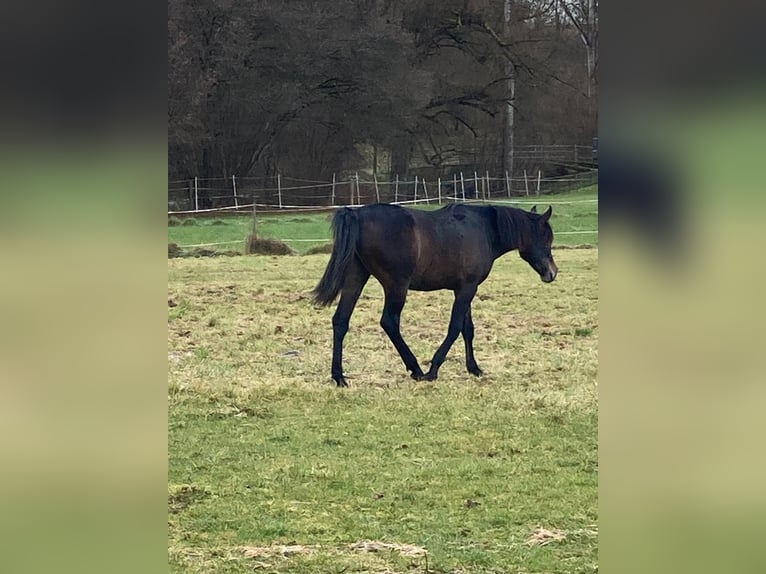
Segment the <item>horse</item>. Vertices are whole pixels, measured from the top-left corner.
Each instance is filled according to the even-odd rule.
[[[348,387],[342,365],[343,340],[348,330],[350,318],[363,289],[372,274],[381,284],[386,294],[380,324],[398,352],[413,380],[437,380],[439,369],[452,345],[461,333],[465,343],[466,370],[477,377],[483,374],[476,361],[473,348],[474,324],[471,315],[471,304],[479,286],[488,276],[496,259],[505,253],[518,249],[520,255],[539,275],[543,282],[551,283],[559,272],[551,253],[553,232],[549,222],[553,207],[538,215],[535,205],[530,212],[515,208],[491,205],[450,204],[436,211],[425,211],[379,203],[352,209],[345,207],[337,210],[332,219],[333,245],[331,256],[323,275],[312,293],[315,305],[330,306],[340,293],[340,300],[332,318],[333,344],[331,375],[337,387]],[[433,356],[428,372],[424,373],[400,332],[400,317],[409,289],[419,291],[452,290],[455,296],[446,337]]]

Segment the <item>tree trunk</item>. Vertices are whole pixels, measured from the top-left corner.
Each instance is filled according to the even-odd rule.
[[[504,170],[513,178],[514,156],[514,132],[515,124],[513,103],[515,95],[515,67],[511,59],[506,55],[505,69],[506,83],[506,103],[504,129],[504,153],[503,162]],[[504,0],[503,36],[507,43],[510,39],[511,0]]]
[[[406,175],[408,171],[410,155],[411,155],[411,140],[409,136],[403,136],[397,140],[391,150],[391,177],[398,175],[402,177]]]
[[[595,63],[597,47],[596,3],[595,0],[588,0],[588,40],[586,46],[587,56],[588,88],[588,97],[592,97],[595,81]]]

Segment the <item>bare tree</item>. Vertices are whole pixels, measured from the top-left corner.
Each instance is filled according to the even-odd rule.
[[[514,108],[514,104],[516,84],[516,75],[515,66],[511,58],[505,57],[505,73],[507,85],[506,94],[504,141],[504,159],[503,163],[504,171],[511,176],[513,176],[514,160],[514,133],[515,127]],[[504,0],[503,23],[504,38],[506,42],[510,42],[511,6],[511,0]]]
[[[587,93],[590,98],[593,94],[596,82],[596,72],[598,60],[598,0],[578,0],[572,1],[562,0],[560,6],[572,24],[577,30],[586,50],[586,67],[588,80]]]
[[[394,174],[405,175],[413,166],[438,172],[469,164],[483,170],[518,172],[524,164],[518,149],[524,143],[586,142],[595,132],[595,117],[598,19],[596,0],[412,0],[240,0],[168,0],[168,164],[173,178],[267,175],[280,171],[298,177],[329,180],[333,172],[362,170],[379,149]],[[587,48],[588,87],[580,64],[582,42]]]

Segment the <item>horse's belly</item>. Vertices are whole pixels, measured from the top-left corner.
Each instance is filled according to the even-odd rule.
[[[481,283],[488,275],[490,266],[478,265],[468,265],[462,263],[458,265],[434,265],[422,270],[416,269],[411,278],[409,289],[423,291],[431,291],[443,289],[458,290],[467,285]]]
[[[465,281],[464,273],[457,270],[441,268],[442,269],[427,269],[421,272],[416,271],[411,278],[409,289],[421,291],[431,291],[443,289],[448,289],[453,290],[459,288],[461,284]]]
[[[437,281],[424,278],[413,278],[409,286],[410,290],[421,291],[432,291],[444,289],[454,289],[453,284],[447,284],[443,281]]]

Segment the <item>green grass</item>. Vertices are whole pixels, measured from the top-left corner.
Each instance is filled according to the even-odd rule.
[[[257,231],[260,236],[281,239],[317,240],[313,241],[287,241],[288,245],[301,254],[313,246],[331,241],[330,222],[332,214],[328,212],[310,213],[271,214],[259,215],[257,221]],[[179,225],[168,227],[168,241],[182,246],[226,242],[232,242],[218,248],[243,251],[246,238],[251,230],[252,216],[227,216],[219,219],[204,218],[192,219],[194,225]],[[597,203],[593,202],[554,205],[552,221],[554,232],[565,232],[555,236],[555,245],[572,246],[598,243],[598,234],[566,234],[572,232],[598,230]],[[516,205],[530,210],[529,202],[537,202],[539,210],[546,209],[547,202],[587,200],[594,200],[598,198],[596,186],[591,186],[574,192],[518,199],[521,203]],[[439,208],[435,205],[429,209]]]
[[[169,355],[169,559],[171,572],[426,572],[539,572],[597,572],[597,249],[560,251],[556,256],[561,271],[556,282],[547,285],[514,253],[500,259],[474,302],[476,355],[486,375],[478,380],[464,372],[462,341],[456,342],[435,383],[412,382],[378,323],[383,291],[373,279],[359,301],[346,342],[345,365],[351,388],[337,390],[329,380],[332,308],[315,309],[307,298],[329,256],[283,257],[169,259],[168,351]],[[402,317],[402,333],[423,365],[446,334],[451,294],[411,292]],[[428,555],[412,557],[396,551],[361,552],[348,545],[365,540],[421,546]],[[536,527],[564,530],[566,538],[543,546],[526,544]],[[305,553],[277,554],[276,544],[298,545]],[[242,546],[258,547],[261,556],[244,557]]]

